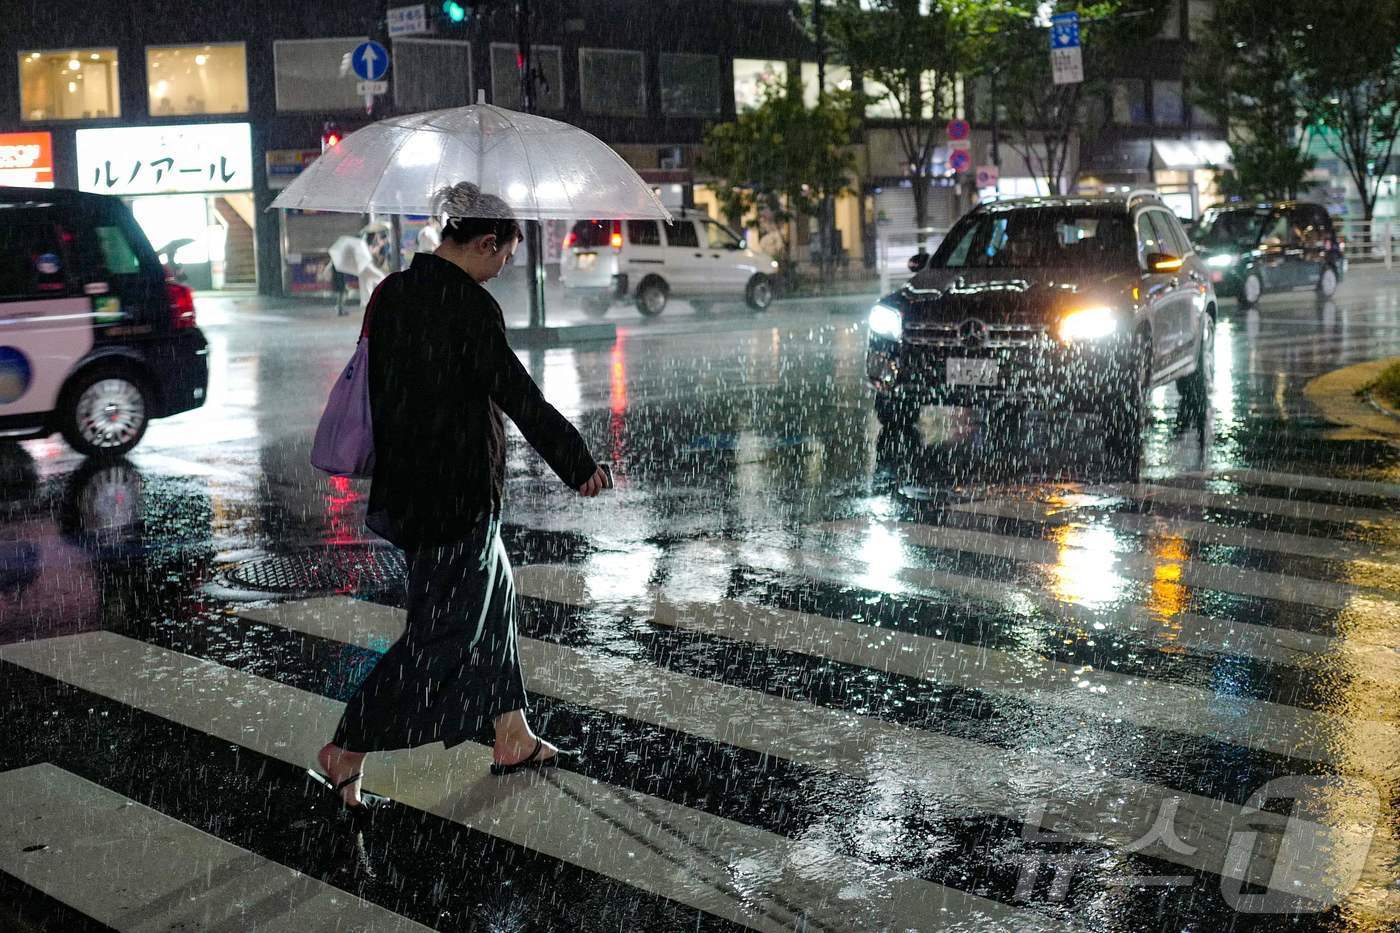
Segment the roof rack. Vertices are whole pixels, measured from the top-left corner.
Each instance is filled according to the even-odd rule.
[[[1130,208],[1136,200],[1150,198],[1161,202],[1161,195],[1154,189],[1141,188],[1130,190],[1127,195],[1126,202]]]

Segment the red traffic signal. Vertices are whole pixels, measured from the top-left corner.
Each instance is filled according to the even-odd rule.
[[[323,124],[323,131],[321,135],[321,150],[323,153],[339,144],[343,137],[339,127],[332,123]]]

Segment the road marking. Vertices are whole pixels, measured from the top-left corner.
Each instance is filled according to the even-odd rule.
[[[841,856],[815,834],[795,840],[563,770],[503,779],[488,776],[490,749],[466,742],[449,751],[435,745],[412,750],[372,754],[367,760],[365,787],[405,804],[754,929],[773,932],[914,929],[939,916],[955,928],[1045,932],[1067,928],[1033,911],[1014,907]],[[108,632],[95,632],[0,647],[0,659],[298,766],[306,766],[333,731],[344,705],[328,698]],[[374,614],[290,611],[279,613],[290,623],[302,619],[313,629],[365,632],[362,622],[387,619],[396,609]],[[529,675],[542,682],[549,678],[547,659]],[[607,670],[589,672],[589,681],[610,679]]]
[[[1171,504],[1271,514],[1296,519],[1348,523],[1379,523],[1390,525],[1396,522],[1396,513],[1387,511],[1268,497],[1237,494],[1224,494],[1164,485],[1140,484],[1112,484],[1087,487],[1084,492],[1091,495],[1114,496],[1146,501],[1158,501]]]
[[[1187,649],[1256,658],[1305,668],[1326,665],[1334,658],[1345,658],[1348,675],[1386,683],[1400,675],[1400,654],[1392,647],[1393,635],[1389,625],[1350,626],[1345,639],[1299,631],[1214,618],[1177,610],[1170,598],[1163,605],[1115,603],[1094,608],[1080,603],[1078,594],[1046,591],[1033,587],[900,564],[899,554],[878,561],[812,551],[783,549],[728,541],[703,541],[675,555],[681,560],[726,567],[736,563],[833,583],[892,593],[940,597],[952,593],[972,598],[999,610],[1020,614],[1035,608],[1068,619],[1083,631],[1099,631],[1140,640],[1150,647],[1173,650]],[[1164,585],[1164,596],[1176,598],[1178,594]]]
[[[863,535],[880,528],[914,545],[1009,559],[1048,566],[1051,576],[1060,568],[1072,567],[1079,572],[1095,572],[1147,583],[1163,581],[1165,572],[1173,584],[1337,610],[1344,609],[1357,600],[1387,601],[1390,596],[1359,586],[1196,561],[1185,557],[1168,557],[1112,549],[1117,540],[1093,541],[1094,526],[1068,531],[1063,542],[907,522],[876,522],[854,519],[807,526],[819,532],[840,535]],[[1391,607],[1391,611],[1400,613],[1400,602]]]
[[[1364,857],[1367,847],[1361,828],[1347,824],[1308,827],[1329,842],[1307,853],[1295,853],[1273,865],[1272,854],[1241,869],[1227,859],[1231,828],[1245,818],[1237,805],[1105,773],[1081,760],[1065,760],[1041,753],[1002,749],[684,675],[619,657],[521,638],[519,650],[528,690],[674,730],[875,783],[889,794],[907,790],[955,802],[970,811],[994,813],[1022,821],[1037,802],[1051,803],[1053,829],[1116,848],[1133,846],[1151,831],[1165,800],[1179,800],[1174,827],[1192,851],[1154,843],[1140,851],[1188,867],[1251,880],[1320,899],[1330,898],[1320,858],[1325,858],[1334,879],[1338,873],[1332,860],[1345,852],[1348,860]],[[246,618],[352,644],[379,644],[402,629],[404,611],[336,596],[240,612]],[[1334,792],[1345,799],[1375,795],[1368,783],[1333,775]],[[1279,830],[1284,818],[1269,814],[1248,816],[1257,826],[1260,819]],[[1370,736],[1356,736],[1355,742],[1371,742]]]
[[[1082,521],[1107,526],[1118,532],[1147,537],[1175,537],[1202,544],[1235,547],[1307,557],[1372,563],[1377,569],[1388,569],[1388,563],[1400,562],[1400,550],[1384,550],[1368,544],[1337,539],[1293,534],[1246,527],[1231,526],[1148,513],[1113,511],[1097,507],[1110,500],[1081,495],[1069,495],[1058,501],[1039,501],[1019,499],[993,499],[948,506],[954,511],[1026,521],[1059,524]],[[1390,585],[1400,587],[1400,581]]]
[[[1197,471],[1178,474],[1173,478],[1190,479],[1219,479],[1237,483],[1272,486],[1392,498],[1400,499],[1400,484],[1278,472],[1252,469],[1229,468],[1212,471]]]
[[[1244,697],[1225,697],[1210,690],[1050,660],[1028,651],[1012,652],[727,599],[699,602],[670,600],[658,594],[645,614],[653,622],[933,682],[962,686],[1028,703],[1077,710],[1102,722],[1126,721],[1142,727],[1213,738],[1236,745],[1325,762],[1334,761],[1333,737],[1358,728],[1382,743],[1378,748],[1400,750],[1400,732],[1389,724],[1342,717]],[[516,570],[518,593],[548,600],[551,593],[586,593],[586,586],[575,568],[535,564]],[[1161,713],[1172,710],[1169,720]]]
[[[46,762],[0,774],[0,870],[121,933],[166,933],[173,930],[230,931],[256,930],[265,933],[346,930],[386,933],[429,932],[429,928],[280,864],[243,849]]]

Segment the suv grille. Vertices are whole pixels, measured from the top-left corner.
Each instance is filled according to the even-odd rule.
[[[1047,340],[1048,330],[1047,325],[1011,323],[988,324],[970,319],[957,324],[943,323],[909,323],[904,326],[904,340],[910,344],[921,346],[961,347],[968,349],[999,349],[1032,346]]]

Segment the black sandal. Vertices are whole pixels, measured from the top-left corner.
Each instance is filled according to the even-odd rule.
[[[537,758],[543,747],[543,741],[537,737],[535,745],[530,755],[521,761],[514,764],[506,765],[493,762],[490,767],[490,774],[494,776],[503,776],[527,770],[538,770],[558,766],[560,758],[568,754],[562,750],[557,749],[554,755],[543,759]]]
[[[334,783],[330,777],[318,771],[308,769],[307,773],[337,799],[343,810],[352,814],[373,812],[391,802],[390,798],[361,790],[361,803],[357,806],[346,803],[339,792],[362,778],[361,771],[338,783]]]

